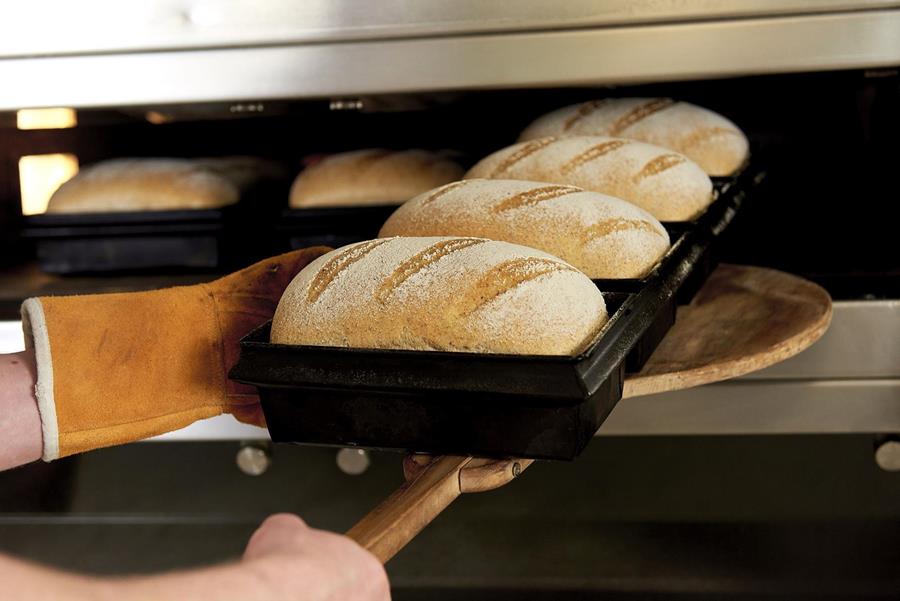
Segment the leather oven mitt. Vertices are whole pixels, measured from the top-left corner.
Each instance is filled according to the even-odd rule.
[[[31,298],[21,306],[26,343],[34,348],[37,366],[36,393],[43,431],[43,459],[47,461],[92,449],[134,441],[180,428],[197,420],[229,412],[242,422],[265,425],[254,388],[230,381],[226,375],[239,357],[238,339],[271,317],[286,286],[305,265],[331,249],[318,246],[273,257],[210,283],[144,292]]]

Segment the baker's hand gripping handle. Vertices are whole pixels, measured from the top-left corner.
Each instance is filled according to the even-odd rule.
[[[348,531],[347,535],[368,550],[385,563],[407,544],[463,492],[479,492],[496,488],[518,476],[532,462],[528,460],[509,460],[495,461],[455,456],[411,456],[405,461],[404,469],[407,479],[405,483]]]

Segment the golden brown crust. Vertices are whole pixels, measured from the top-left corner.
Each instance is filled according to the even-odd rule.
[[[650,271],[669,248],[669,237],[661,224],[645,211],[622,200],[574,187],[521,181],[474,179],[443,194],[439,202],[428,202],[433,194],[427,192],[409,201],[395,211],[381,229],[380,236],[433,236],[440,235],[473,236],[505,241],[540,249],[563,259],[593,278],[639,278]]]
[[[537,250],[496,241],[469,238],[403,237],[370,241],[336,250],[310,264],[294,278],[281,298],[272,323],[271,340],[276,343],[290,344],[548,355],[577,355],[596,337],[607,318],[604,301],[596,286],[583,274],[561,260]],[[334,278],[335,257],[356,257],[352,264],[340,259],[340,274]],[[311,287],[321,290],[314,302],[309,302]],[[330,284],[324,288],[316,283],[325,280]]]
[[[565,107],[540,117],[525,129],[520,137],[520,142],[551,136],[582,136],[586,135],[615,136],[632,139],[668,148],[683,154],[698,164],[711,176],[728,176],[742,166],[748,157],[749,147],[747,139],[737,126],[723,116],[698,106],[665,98],[611,98]]]
[[[229,177],[227,159],[204,159],[200,160],[174,159],[116,159],[89,166],[61,186],[52,196],[47,209],[47,213],[86,213],[109,212],[150,211],[217,208],[238,202],[242,183],[250,177],[251,164],[242,166],[243,180]]]
[[[429,193],[429,195],[422,201],[424,205],[426,205],[436,201],[443,196],[466,184],[468,180],[461,180],[440,187]]]
[[[463,171],[460,166],[438,154],[421,150],[395,151],[380,149],[368,149],[332,155],[302,171],[295,180],[290,193],[289,206],[297,208],[333,206],[350,206],[384,204],[399,204],[426,190],[460,179]]]
[[[503,175],[517,164],[537,152],[554,142],[553,138],[547,138],[532,141],[522,145],[493,167],[490,177],[498,177]]]
[[[574,186],[623,199],[642,208],[661,221],[686,221],[694,218],[703,212],[713,199],[712,184],[709,178],[697,164],[665,148],[630,140],[597,136],[573,136],[561,138],[542,138],[513,145],[498,151],[481,160],[467,172],[466,178],[483,178],[500,179],[496,174],[503,172],[503,179],[514,179]]]
[[[524,257],[505,261],[493,267],[478,280],[473,286],[474,293],[467,298],[469,302],[462,313],[467,316],[506,293],[521,285],[553,272],[568,271],[579,272],[574,267],[555,261],[538,257]]]
[[[600,158],[628,144],[630,141],[622,139],[614,139],[602,142],[580,153],[561,166],[560,170],[563,174],[567,174],[590,162]]]
[[[567,131],[573,128],[577,122],[593,113],[609,102],[609,99],[601,99],[587,102],[579,106],[575,112],[575,114],[565,120],[563,124],[563,131]]]
[[[588,241],[610,235],[611,233],[630,231],[640,231],[658,235],[659,234],[656,224],[649,221],[636,219],[617,219],[610,219],[596,223],[588,227],[584,232],[583,239]]]
[[[555,199],[570,194],[583,191],[579,188],[571,186],[552,185],[531,189],[514,195],[494,205],[491,209],[491,213],[497,213],[535,205],[539,203]]]
[[[426,269],[440,260],[454,253],[485,242],[487,240],[472,238],[455,238],[440,241],[435,243],[402,262],[388,278],[384,280],[375,293],[375,298],[383,302],[412,276]]]
[[[660,98],[650,100],[643,104],[638,106],[616,119],[610,127],[608,135],[615,136],[620,136],[626,130],[651,115],[667,108],[673,105],[674,101],[668,98]]]
[[[664,154],[649,161],[644,166],[634,177],[637,182],[648,177],[654,176],[683,163],[688,160],[683,156],[675,154]]]
[[[347,247],[341,252],[330,259],[316,275],[309,287],[307,298],[308,302],[316,302],[338,276],[352,265],[378,246],[384,243],[384,240],[372,240],[353,247]]]

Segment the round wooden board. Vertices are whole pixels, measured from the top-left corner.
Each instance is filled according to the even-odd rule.
[[[806,349],[822,336],[830,324],[832,309],[830,295],[819,286],[799,277],[771,269],[722,264],[712,274],[690,304],[678,308],[676,321],[640,373],[627,375],[622,398],[633,397],[693,387],[737,377],[780,362]]]

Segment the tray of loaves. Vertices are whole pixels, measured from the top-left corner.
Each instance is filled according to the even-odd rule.
[[[285,194],[287,172],[277,163],[259,158],[238,156],[205,159],[139,158],[107,160],[88,166],[60,187],[52,196],[45,213],[26,217],[24,235],[36,241],[39,264],[45,272],[60,274],[135,272],[149,270],[226,270],[242,266],[271,254],[268,227],[279,206],[272,201]]]
[[[288,285],[272,320],[247,335],[231,378],[257,387],[273,441],[363,447],[428,453],[569,460],[577,457],[621,397],[625,371],[638,371],[674,322],[677,302],[689,300],[713,268],[718,241],[763,173],[742,132],[727,119],[703,108],[666,99],[614,99],[571,106],[541,118],[524,131],[519,142],[482,158],[460,178],[417,193],[387,216],[376,237],[343,246],[313,261]],[[392,155],[355,155],[367,170]]]

